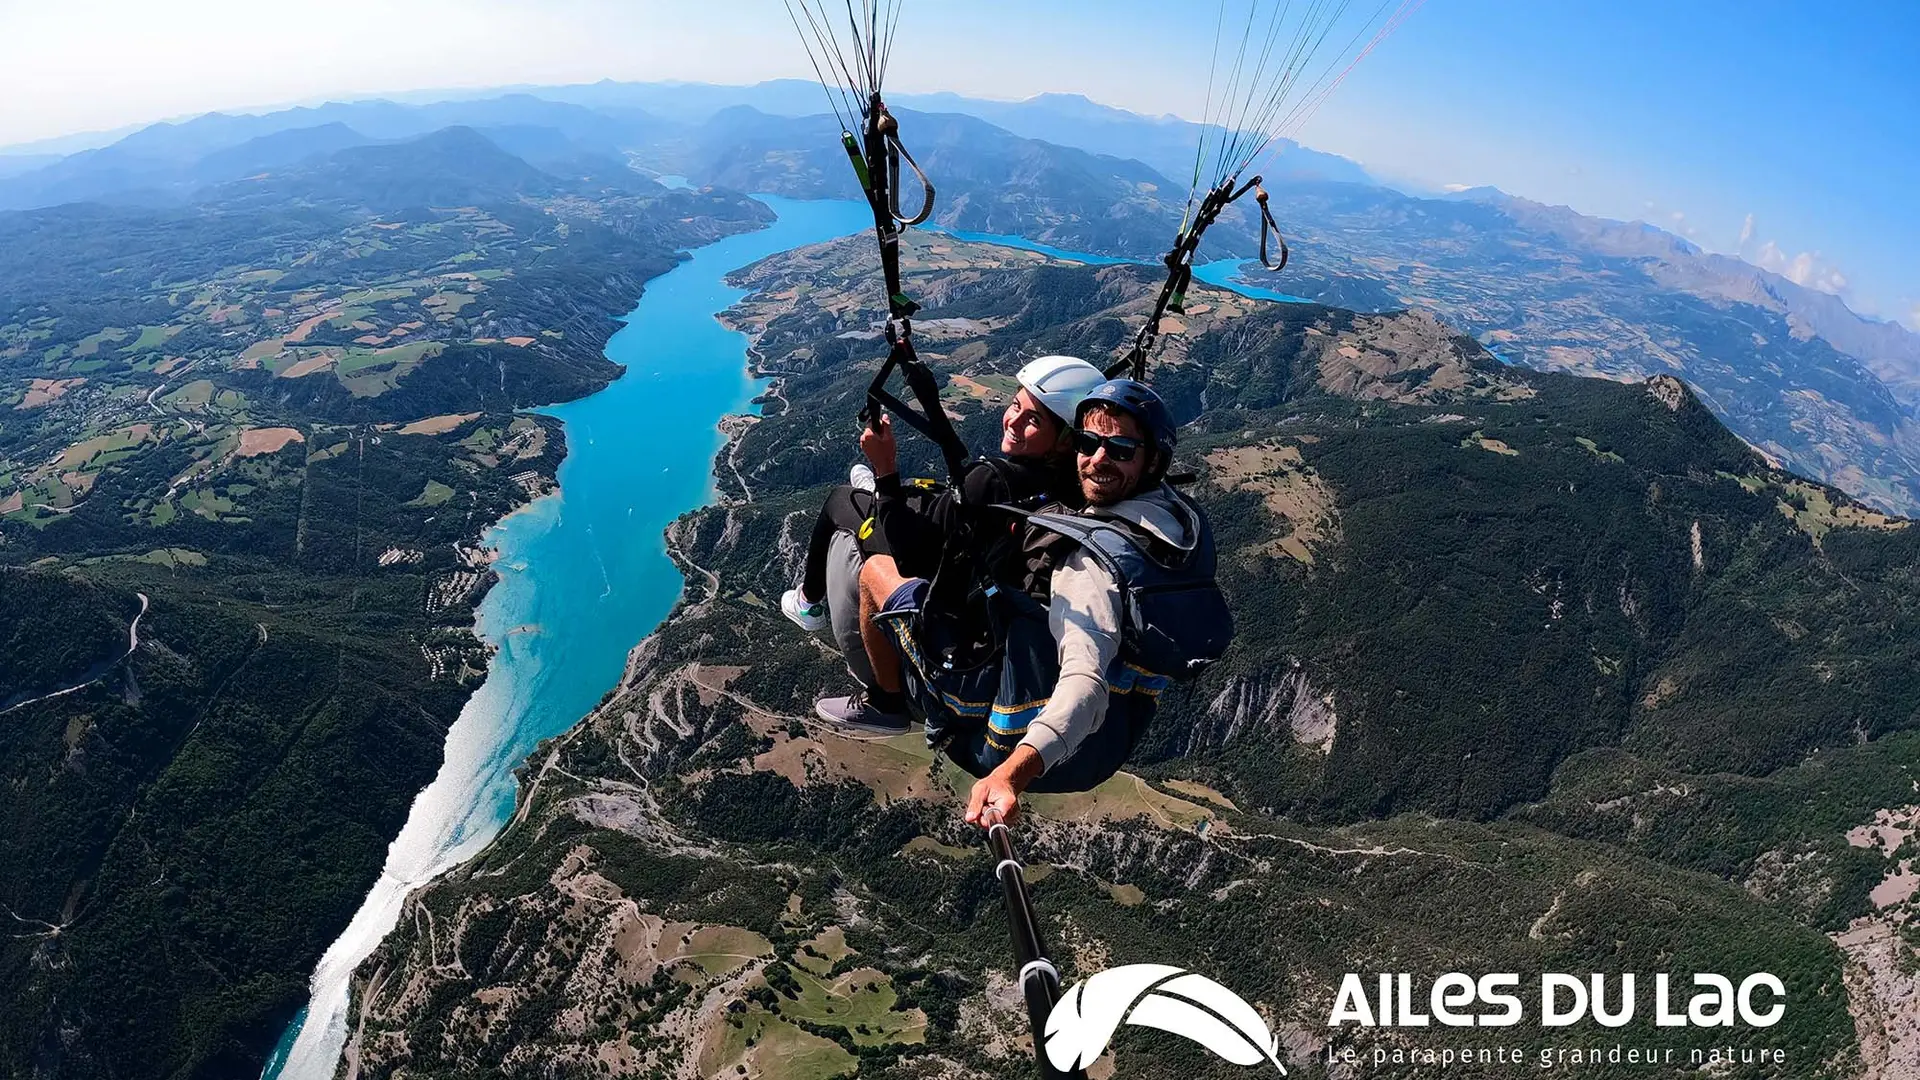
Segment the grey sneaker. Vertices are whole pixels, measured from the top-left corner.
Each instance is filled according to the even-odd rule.
[[[849,470],[849,482],[854,488],[871,492],[876,491],[876,477],[871,467],[864,463],[857,463]]]
[[[829,623],[829,613],[824,601],[810,603],[803,598],[798,588],[786,590],[781,599],[780,608],[783,615],[807,632],[816,632],[825,628]]]
[[[865,690],[849,696],[823,698],[816,701],[815,710],[819,717],[834,726],[884,734],[901,734],[910,730],[911,718],[905,713],[887,712],[869,702]]]

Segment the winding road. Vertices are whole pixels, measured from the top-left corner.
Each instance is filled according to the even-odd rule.
[[[125,654],[102,667],[99,673],[75,685],[17,703],[0,710],[1,715],[35,704],[77,692],[100,681],[120,663],[132,656],[139,646],[138,625],[149,608],[150,600],[147,594],[143,592],[137,594],[140,600],[140,610],[133,619],[129,628],[129,644]]]

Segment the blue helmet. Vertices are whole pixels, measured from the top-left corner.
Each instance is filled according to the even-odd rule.
[[[1177,442],[1177,427],[1170,411],[1159,395],[1144,383],[1129,378],[1117,378],[1106,381],[1092,390],[1078,405],[1075,415],[1076,426],[1083,420],[1088,409],[1096,405],[1105,405],[1119,410],[1134,418],[1151,441],[1156,451],[1156,460],[1150,475],[1156,479],[1166,471]]]

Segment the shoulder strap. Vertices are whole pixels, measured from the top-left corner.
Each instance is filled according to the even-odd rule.
[[[1124,564],[1126,552],[1140,549],[1129,528],[1113,520],[1048,512],[1026,514],[1029,524],[1072,540],[1123,587],[1132,575]]]

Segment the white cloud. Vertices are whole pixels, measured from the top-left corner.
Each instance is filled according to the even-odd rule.
[[[1755,224],[1754,214],[1750,212],[1745,217],[1738,241],[1738,249],[1744,252],[1753,235]]]
[[[1448,193],[1456,193],[1468,190],[1471,185],[1456,183],[1450,183],[1443,186],[1443,190]]]
[[[1685,214],[1680,211],[1672,211],[1669,216],[1671,220],[1677,223],[1684,222],[1685,218]]]
[[[1850,281],[1839,268],[1827,261],[1817,252],[1802,252],[1789,256],[1772,240],[1763,244],[1752,260],[1758,266],[1776,273],[1799,285],[1836,295],[1845,295]]]

